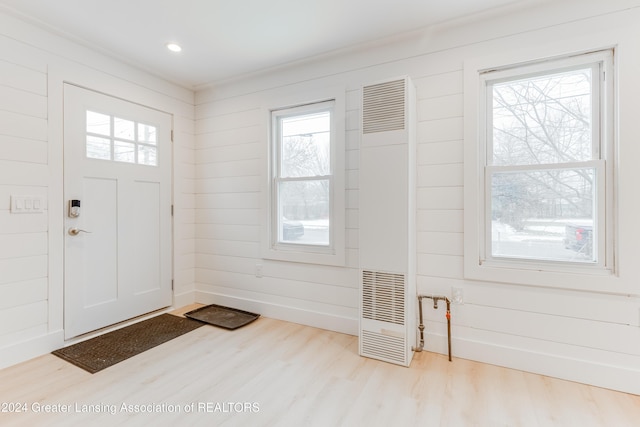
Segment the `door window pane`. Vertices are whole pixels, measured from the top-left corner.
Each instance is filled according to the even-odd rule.
[[[158,160],[158,127],[118,117],[86,110],[87,128],[86,152],[88,158],[106,160],[112,160],[149,166],[158,166]]]
[[[91,111],[87,111],[86,114],[87,127],[86,130],[87,133],[97,134],[107,136],[111,136],[111,116]]]
[[[114,117],[114,137],[116,138],[130,140],[135,140],[135,123],[132,121],[116,117]]]
[[[88,158],[107,160],[111,160],[111,140],[109,139],[88,135],[86,142],[86,154]]]
[[[135,144],[121,141],[115,141],[114,150],[114,160],[118,161],[130,163],[136,163],[135,154]]]
[[[147,143],[151,144],[155,144],[157,140],[156,141],[157,135],[157,128],[154,126],[138,123],[138,141]]]
[[[157,159],[156,148],[154,147],[139,145],[138,148],[138,163],[143,165],[156,166],[157,164]]]

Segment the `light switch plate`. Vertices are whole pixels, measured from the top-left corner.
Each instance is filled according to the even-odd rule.
[[[45,209],[45,202],[44,197],[40,196],[24,195],[11,195],[11,214],[43,213]]]

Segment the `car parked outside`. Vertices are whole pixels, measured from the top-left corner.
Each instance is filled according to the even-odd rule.
[[[283,233],[282,235],[283,241],[291,241],[300,239],[305,234],[304,226],[301,222],[284,219],[282,223],[283,229]]]
[[[585,223],[573,222],[565,225],[565,236],[564,240],[565,248],[575,251],[589,257],[593,257],[593,227],[589,221],[589,224]]]

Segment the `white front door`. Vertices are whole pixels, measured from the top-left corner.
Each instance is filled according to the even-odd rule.
[[[65,83],[64,90],[64,186],[65,208],[65,297],[64,318],[65,338],[69,338],[172,305],[171,262],[171,131],[172,118],[169,114]]]

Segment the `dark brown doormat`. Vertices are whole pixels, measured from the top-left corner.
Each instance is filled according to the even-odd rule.
[[[259,318],[260,315],[253,313],[232,308],[212,304],[212,305],[205,306],[189,312],[185,313],[186,317],[227,329],[233,330],[239,328],[248,324]]]
[[[189,319],[168,314],[163,314],[105,334],[52,352],[55,355],[93,374],[99,371],[159,345],[202,326],[202,323]]]

